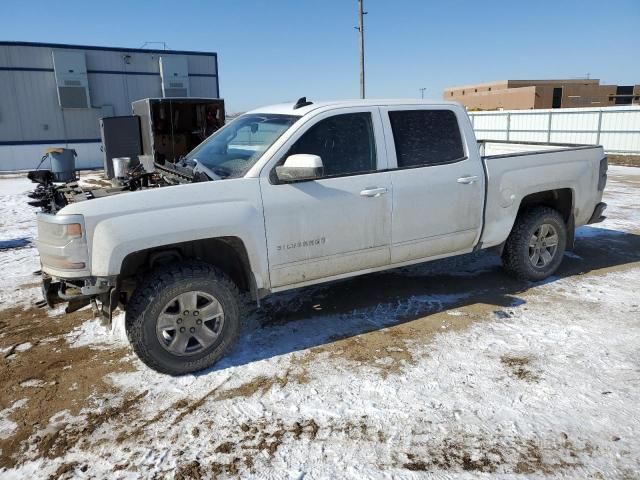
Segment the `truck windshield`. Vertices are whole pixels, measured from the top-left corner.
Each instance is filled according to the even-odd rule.
[[[300,116],[276,114],[246,114],[237,118],[215,133],[187,155],[186,160],[196,160],[211,170],[221,178],[237,178],[243,176],[246,172],[260,157]]]

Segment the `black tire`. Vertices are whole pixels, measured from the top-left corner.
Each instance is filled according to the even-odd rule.
[[[179,375],[199,371],[212,365],[222,357],[236,341],[240,330],[240,310],[241,296],[235,284],[220,270],[206,263],[191,261],[168,265],[154,272],[138,285],[126,307],[125,323],[128,339],[138,357],[148,366],[158,372],[173,375]],[[175,355],[162,345],[156,330],[156,324],[161,313],[166,312],[165,307],[171,300],[184,293],[193,291],[202,292],[215,298],[223,310],[223,322],[218,335],[213,344],[194,354]]]
[[[509,274],[521,280],[538,281],[545,279],[556,271],[562,260],[566,246],[567,232],[567,227],[559,212],[549,207],[540,206],[526,210],[519,215],[507,240],[502,254],[503,266]],[[531,240],[543,225],[550,225],[557,234],[557,246],[549,262],[544,265],[534,265],[534,261],[530,256],[531,251],[535,254],[535,247],[530,251]],[[539,258],[540,264],[544,261]]]

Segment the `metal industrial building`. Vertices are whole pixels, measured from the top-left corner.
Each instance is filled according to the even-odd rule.
[[[29,169],[37,166],[46,147],[57,146],[76,149],[78,156],[75,164],[81,168],[102,166],[103,162],[100,137],[99,118],[132,114],[131,103],[136,100],[152,97],[198,97],[219,98],[219,84],[217,54],[213,52],[204,52],[140,49],[2,41],[0,45],[0,171]]]
[[[479,84],[448,88],[443,91],[443,99],[456,101],[464,105],[470,110],[529,109],[600,107],[640,104],[640,85],[621,86],[617,85],[601,85],[598,79],[559,79],[557,80],[508,80]]]

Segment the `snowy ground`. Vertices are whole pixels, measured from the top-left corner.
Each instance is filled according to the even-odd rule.
[[[579,229],[576,249],[567,255],[557,276],[537,284],[512,281],[500,271],[498,258],[486,253],[383,273],[273,296],[251,318],[247,331],[231,354],[211,371],[175,379],[149,371],[130,353],[117,325],[114,332],[106,332],[85,310],[66,317],[30,306],[39,295],[37,281],[38,258],[32,245],[34,222],[22,192],[31,185],[22,178],[0,179],[0,351],[0,477],[5,478],[227,478],[617,478],[640,478],[640,205],[640,169],[613,166],[605,197],[609,217],[604,223]]]

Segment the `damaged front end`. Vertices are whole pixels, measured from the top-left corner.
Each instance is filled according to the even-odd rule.
[[[215,180],[220,177],[209,171],[203,166],[199,166],[197,161],[181,159],[175,163],[166,162],[162,163],[155,163],[152,171],[147,171],[141,163],[133,163],[127,168],[125,177],[111,179],[111,187],[105,179],[98,183],[106,182],[106,186],[97,186],[93,183],[83,182],[77,179],[67,182],[57,182],[51,170],[36,170],[28,172],[28,178],[38,186],[28,194],[30,200],[29,205],[40,208],[43,213],[55,214],[67,205],[83,201],[99,198],[103,198],[128,192],[165,187],[175,185]]]
[[[117,306],[118,288],[116,277],[93,277],[90,272],[90,261],[84,217],[78,214],[62,215],[55,215],[40,213],[37,217],[38,234],[36,244],[40,256],[44,302],[50,308],[62,303],[67,303],[66,312],[71,313],[90,304],[93,304],[94,312],[102,318],[104,322],[110,324],[113,312]]]
[[[66,303],[65,313],[71,313],[91,304],[94,315],[100,318],[103,324],[110,326],[112,321],[113,312],[118,305],[118,291],[116,278],[97,278],[91,277],[83,279],[61,279],[53,277],[42,271],[42,281],[43,303],[52,309],[57,305]]]

